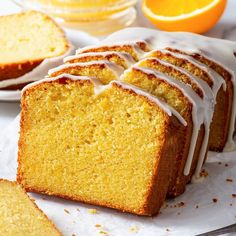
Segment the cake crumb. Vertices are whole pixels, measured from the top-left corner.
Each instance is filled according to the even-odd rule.
[[[138,233],[139,229],[139,227],[137,226],[133,226],[128,230],[133,233]]]
[[[230,206],[233,206],[232,202],[231,204],[230,202]]]
[[[215,203],[217,203],[218,199],[217,198],[213,198],[212,201]]]
[[[177,215],[180,215],[182,213],[178,212]]]
[[[79,212],[80,212],[80,209],[79,208],[75,209]]]
[[[198,209],[199,207],[197,204],[195,208]]]
[[[233,179],[227,178],[226,181],[229,182],[233,182]]]
[[[99,234],[108,236],[108,233],[105,231],[100,231]]]
[[[99,212],[95,209],[89,209],[88,212],[92,214],[97,214]]]
[[[219,165],[223,164],[221,163],[223,162],[218,162]]]
[[[96,224],[95,227],[100,228],[98,227],[103,227],[99,224]]]
[[[72,234],[72,236],[77,236],[74,234]]]
[[[185,206],[185,203],[184,202],[180,202],[176,205],[174,206],[181,207]]]
[[[226,163],[225,166],[226,167],[230,166]]]
[[[167,228],[166,231],[169,232],[170,232],[170,229]]]
[[[205,179],[208,175],[208,173],[205,169],[202,169],[201,173],[200,171],[200,177],[205,177]]]
[[[66,209],[64,209],[64,212],[68,214],[70,214],[70,212]]]
[[[236,198],[236,194],[232,194],[232,197],[235,198]]]

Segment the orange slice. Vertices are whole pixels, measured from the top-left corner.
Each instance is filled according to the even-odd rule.
[[[197,33],[205,33],[215,25],[220,18],[224,11],[226,4],[227,0],[165,0],[143,0],[142,5],[142,9],[144,13],[151,22],[159,28],[163,30],[170,31],[185,31]]]

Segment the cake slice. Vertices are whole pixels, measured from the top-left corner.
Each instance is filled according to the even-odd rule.
[[[22,188],[22,187],[14,182],[11,182],[7,180],[0,179],[0,235],[8,236],[17,235],[21,235],[28,236],[33,235],[38,236],[42,235],[47,236],[57,236],[62,235],[56,228],[54,225],[46,216],[28,196]]]
[[[67,63],[71,63],[86,62],[95,61],[106,60],[117,64],[118,65],[122,66],[125,70],[126,69],[135,63],[135,62],[130,54],[122,52],[109,51],[107,52],[97,52],[83,53],[73,56],[68,57],[64,59],[64,62]]]
[[[29,86],[25,88],[22,97],[21,127],[19,144],[17,180],[29,191],[39,192],[98,205],[105,206],[140,215],[152,215],[157,214],[165,199],[176,153],[182,141],[176,133],[181,133],[187,124],[180,114],[164,102],[137,88],[121,82],[112,81],[108,86],[102,86],[97,80],[87,77],[64,75],[47,79]]]
[[[183,55],[180,53],[164,50],[155,50],[146,56],[148,57],[156,57],[162,60],[170,63],[187,71],[195,76],[200,79],[206,82],[211,88],[216,100],[215,111],[213,118],[210,136],[209,145],[210,150],[217,151],[222,151],[227,141],[229,130],[229,126],[231,117],[232,105],[232,85],[227,89],[225,80],[216,72],[207,65],[202,63],[200,61],[193,58],[187,55]]]
[[[218,95],[217,99],[216,110],[215,114],[213,118],[212,127],[211,126],[212,132],[211,137],[209,142],[209,146],[211,150],[216,151],[223,151],[226,144],[228,146],[224,149],[229,149],[229,137],[233,137],[234,125],[234,116],[232,107],[234,98],[234,90],[233,77],[231,73],[221,65],[214,61],[209,59],[203,55],[201,55],[198,53],[186,53],[186,52],[171,48],[165,48],[169,51],[187,56],[188,59],[190,57],[203,64],[207,67],[212,69],[224,79],[226,87],[225,89],[221,88]]]
[[[43,77],[47,74],[47,70],[58,65],[63,61],[62,59],[63,55],[67,55],[71,48],[71,47],[62,30],[50,17],[42,13],[34,11],[28,11],[24,12],[5,16],[0,16],[0,36],[1,34],[0,43],[0,89],[20,89],[26,84],[32,81]],[[33,71],[37,66],[37,73],[32,74],[32,76],[23,77],[28,73]],[[47,64],[42,62],[47,59]]]
[[[150,49],[148,45],[145,41],[141,41],[137,40],[136,41],[122,42],[118,42],[110,44],[94,46],[90,46],[79,49],[76,52],[76,54],[86,53],[95,52],[106,52],[111,51],[122,52],[130,54],[133,58],[136,61],[140,60],[144,55],[146,52],[150,51]]]
[[[88,76],[95,77],[100,80],[103,84],[107,84],[113,80],[118,80],[120,76],[123,72],[123,68],[115,63],[106,60],[102,60],[100,61],[94,61],[79,63],[70,63],[59,66],[53,69],[49,70],[48,75],[49,73],[49,77],[53,77],[58,76],[62,74],[68,74],[80,76]]]
[[[209,119],[206,120],[204,117],[206,113],[202,114],[200,111],[205,109],[206,105],[201,99],[191,88],[191,87],[171,77],[151,69],[140,67],[138,63],[125,72],[121,80],[141,88],[166,102],[181,114],[188,124],[182,134],[176,132],[176,133],[181,141],[178,152],[176,152],[174,163],[174,167],[168,191],[168,196],[173,197],[180,195],[185,191],[185,186],[191,179],[195,171],[197,165],[201,162],[201,168],[207,150],[208,138],[205,134],[208,133],[210,124],[210,112],[212,116],[213,110],[208,110]],[[199,173],[195,174],[199,176]]]

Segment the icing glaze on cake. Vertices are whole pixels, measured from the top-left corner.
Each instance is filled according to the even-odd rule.
[[[235,149],[235,144],[233,140],[234,127],[236,116],[236,84],[235,80],[236,72],[236,60],[235,56],[236,48],[236,43],[229,41],[220,39],[216,39],[190,33],[176,32],[163,32],[150,29],[142,28],[127,28],[113,34],[103,41],[102,44],[118,42],[123,42],[123,44],[128,44],[133,41],[139,39],[143,40],[148,42],[150,48],[154,49],[158,49],[173,48],[178,50],[183,51],[189,54],[200,54],[212,61],[217,63],[227,70],[232,75],[231,80],[233,84],[233,101],[229,132],[228,133],[227,141],[225,146],[224,151],[231,151]]]
[[[40,84],[49,82],[56,81],[63,78],[73,80],[75,81],[80,80],[84,80],[91,81],[94,85],[94,91],[95,95],[97,95],[101,94],[104,90],[109,89],[113,84],[117,84],[127,90],[131,90],[135,93],[143,96],[148,98],[150,100],[156,104],[165,112],[170,116],[174,115],[179,121],[179,122],[185,126],[187,125],[187,124],[184,118],[173,108],[163,101],[162,101],[156,97],[147,92],[146,92],[139,88],[121,81],[113,81],[106,85],[104,85],[97,79],[93,77],[83,76],[76,76],[68,74],[61,74],[61,75],[54,77],[47,77],[41,80],[29,84],[22,89],[22,95],[29,89]]]

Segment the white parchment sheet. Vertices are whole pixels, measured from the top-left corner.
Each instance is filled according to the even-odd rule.
[[[236,222],[236,199],[231,195],[236,193],[236,152],[219,154],[210,152],[207,164],[204,167],[210,175],[201,183],[192,184],[188,185],[185,193],[174,200],[167,200],[168,207],[163,207],[159,216],[155,217],[142,217],[124,213],[115,210],[99,207],[47,196],[36,194],[29,194],[36,200],[36,204],[40,207],[57,226],[63,235],[70,236],[73,234],[77,236],[99,236],[103,235],[116,236],[129,236],[133,235],[142,236],[155,236],[170,235],[189,236],[204,232],[228,225]],[[0,178],[4,178],[15,181],[17,164],[17,146],[19,127],[19,115],[15,120],[4,132],[0,137]],[[96,214],[90,209],[97,209]],[[212,200],[217,198],[217,203]]]

